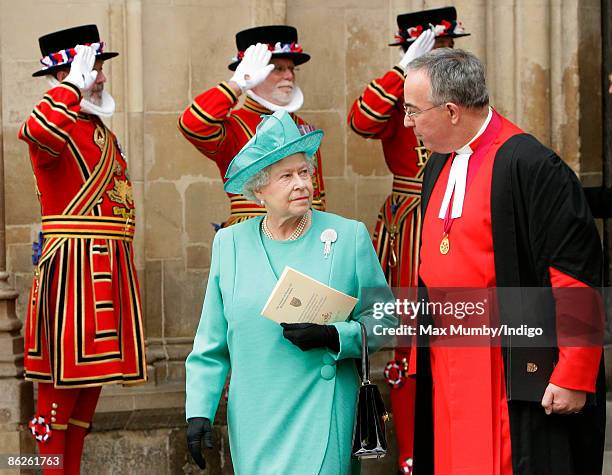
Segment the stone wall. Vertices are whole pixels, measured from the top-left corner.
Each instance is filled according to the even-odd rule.
[[[375,2],[363,0],[126,0],[0,0],[2,128],[5,175],[8,267],[14,287],[19,291],[18,314],[23,319],[24,304],[31,278],[31,244],[38,232],[39,210],[25,144],[16,140],[18,128],[47,87],[45,80],[29,77],[39,66],[38,36],[57,29],[96,22],[109,49],[122,55],[104,65],[118,109],[110,124],[127,151],[138,209],[138,232],[135,244],[145,312],[148,354],[153,380],[143,388],[104,390],[96,426],[113,432],[94,435],[104,449],[149,440],[139,431],[153,430],[152,446],[161,447],[183,437],[175,431],[182,419],[184,360],[190,348],[198,320],[209,266],[213,227],[228,215],[228,204],[216,166],[184,140],[176,128],[177,117],[198,93],[231,76],[226,64],[235,53],[234,32],[259,24],[288,23],[298,27],[301,43],[313,60],[299,68],[298,79],[306,98],[301,115],[326,131],[322,150],[329,211],[364,221],[371,230],[379,207],[390,188],[390,178],[378,142],[362,140],[346,128],[347,110],[366,84],[396,63],[398,50],[386,46],[396,30],[395,17],[397,13],[454,4],[470,37],[457,40],[457,46],[473,51],[486,62],[492,102],[497,109],[556,150],[587,183],[598,183],[601,178],[601,89],[600,0],[474,0],[440,1],[388,0]],[[90,448],[85,458],[93,464],[99,454]],[[134,442],[120,442],[133,430]],[[117,418],[125,424],[119,427],[113,424]]]

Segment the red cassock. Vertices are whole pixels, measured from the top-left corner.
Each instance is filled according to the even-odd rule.
[[[228,84],[223,82],[197,96],[194,101],[180,116],[178,124],[180,132],[204,155],[215,162],[223,180],[230,162],[254,134],[263,114],[271,114],[272,112],[247,96],[242,107],[235,109],[238,99]],[[244,196],[227,193],[230,200],[230,216],[222,225],[228,226],[265,213],[265,209],[257,204],[247,200]],[[325,196],[320,149],[316,154],[316,170],[313,180],[314,193],[312,206],[316,209],[325,211]],[[295,114],[290,114],[298,126],[307,126],[306,122]]]
[[[48,91],[21,128],[19,138],[27,142],[41,206],[44,241],[30,295],[25,330],[25,371],[27,379],[54,384],[58,388],[80,388],[118,382],[125,384],[143,383],[147,380],[141,306],[137,276],[133,258],[132,242],[135,220],[132,188],[127,173],[127,164],[114,134],[96,117],[80,112],[81,92],[70,83],[65,82]]]
[[[420,202],[423,170],[429,153],[416,138],[412,129],[404,127],[403,93],[404,73],[398,65],[382,76],[372,81],[354,103],[349,113],[348,122],[352,130],[363,137],[381,140],[386,163],[393,176],[392,192],[386,199],[378,215],[373,237],[373,242],[390,287],[416,287],[418,283],[418,253],[421,228]],[[400,466],[404,465],[413,456],[414,409],[415,385],[413,380],[405,377],[402,385],[391,389],[392,409],[397,441]],[[397,348],[395,354],[395,360],[402,371],[405,362],[410,361],[410,348]]]
[[[474,342],[468,346],[451,346],[434,338],[430,345],[430,359],[433,383],[434,464],[436,474],[504,475],[513,474],[509,415],[502,355],[500,346]],[[491,218],[491,187],[493,166],[498,149],[510,137],[522,131],[495,112],[486,130],[470,147],[475,151],[470,158],[466,193],[461,217],[453,220],[449,233],[450,249],[447,254],[441,254],[440,245],[444,232],[444,220],[438,217],[452,165],[452,157],[445,164],[433,188],[424,217],[421,253],[420,277],[428,289],[430,300],[435,300],[442,287],[485,289],[496,287],[496,276]],[[550,381],[563,387],[594,392],[600,348],[571,348],[559,347],[560,358]],[[585,286],[582,283],[550,267],[552,287]],[[568,359],[581,361],[585,358],[589,361],[589,376],[582,375],[578,363],[566,363]],[[482,320],[477,324],[496,325],[496,317],[489,317],[490,321]]]

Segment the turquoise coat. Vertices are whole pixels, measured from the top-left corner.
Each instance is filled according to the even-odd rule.
[[[386,299],[392,298],[364,223],[313,210],[312,227],[296,241],[270,241],[260,232],[261,216],[219,231],[214,238],[210,273],[203,308],[192,351],[186,360],[186,417],[207,417],[213,422],[227,374],[231,367],[227,415],[231,452],[235,473],[240,475],[281,474],[343,475],[351,472],[351,447],[356,398],[360,384],[354,361],[361,355],[359,320],[364,321],[370,335],[374,325],[393,325],[392,318],[377,320],[372,317],[371,304],[377,293]],[[301,350],[283,337],[281,326],[259,315],[285,264],[360,300],[348,321],[335,323],[340,339],[339,353],[326,349]],[[323,258],[322,230],[333,228],[338,236],[329,258]],[[368,341],[372,349],[382,343],[372,338]],[[365,288],[378,288],[379,292],[373,292]]]

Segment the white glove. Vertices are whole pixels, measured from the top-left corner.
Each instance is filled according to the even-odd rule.
[[[234,74],[230,80],[236,83],[240,88],[242,92],[253,88],[265,80],[270,73],[274,68],[274,64],[269,64],[271,53],[268,49],[267,45],[260,43],[248,47],[245,52],[243,58],[237,67]]]
[[[428,52],[432,50],[435,42],[435,34],[430,28],[421,34],[406,51],[399,63],[400,67],[405,70],[409,63]]]
[[[72,61],[70,71],[64,80],[76,85],[81,91],[88,91],[93,85],[97,77],[98,71],[93,69],[95,62],[95,52],[92,47],[83,45],[77,45],[75,48],[76,54]]]

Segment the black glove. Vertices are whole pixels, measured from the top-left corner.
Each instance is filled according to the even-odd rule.
[[[200,417],[188,418],[187,439],[188,450],[196,463],[201,469],[205,469],[206,463],[201,451],[202,441],[205,448],[213,448],[212,439],[212,432],[211,423],[208,418]]]
[[[326,347],[337,353],[340,349],[339,335],[335,326],[331,325],[322,325],[310,323],[281,323],[283,330],[283,336],[304,351],[316,348]]]

